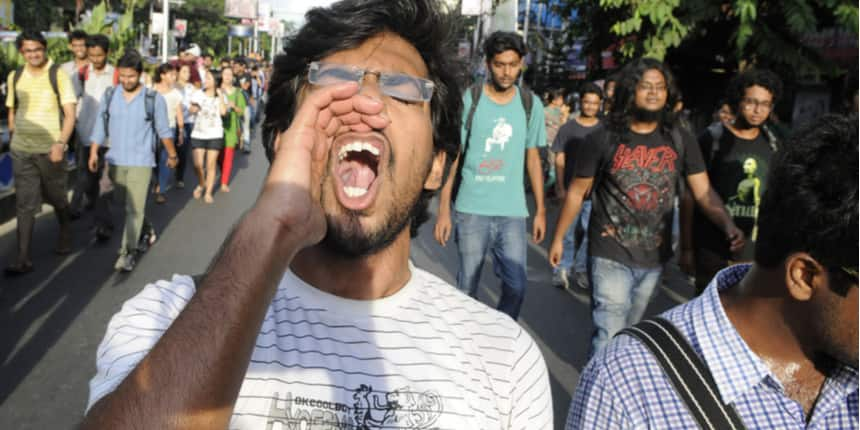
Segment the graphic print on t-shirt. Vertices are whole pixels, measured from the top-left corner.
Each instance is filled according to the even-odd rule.
[[[510,140],[513,135],[513,126],[503,117],[493,120],[494,126],[491,135],[485,139],[484,150],[475,177],[475,182],[506,182],[506,176],[498,173],[504,166],[503,155],[506,145]]]
[[[673,189],[675,177],[677,153],[668,146],[649,147],[642,145],[631,147],[624,145],[619,145],[612,159],[611,174],[624,193],[622,197],[627,210],[618,206],[622,203],[611,199],[607,200],[607,212],[611,214],[610,223],[604,224],[601,236],[614,238],[625,248],[639,248],[649,250],[659,249],[664,240],[662,218],[666,212],[672,210],[673,200],[669,197],[674,195]]]
[[[744,177],[737,185],[736,190],[736,194],[728,198],[726,205],[726,209],[733,218],[738,226],[747,233],[752,241],[757,240],[757,228],[756,224],[759,206],[761,201],[762,181],[760,177],[759,166],[759,162],[753,157],[748,157],[744,159],[742,166]]]
[[[352,400],[350,404],[298,396],[288,393],[282,399],[277,392],[270,403],[266,429],[284,428],[289,429],[307,428],[301,425],[323,424],[322,428],[367,430],[393,428],[408,430],[419,430],[430,429],[443,412],[442,397],[434,391],[414,392],[407,386],[389,392],[377,391],[369,384],[361,384],[352,391]]]

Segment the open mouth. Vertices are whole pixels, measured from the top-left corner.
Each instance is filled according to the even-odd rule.
[[[377,188],[379,169],[384,147],[382,141],[376,136],[366,136],[360,137],[353,136],[344,138],[344,143],[335,146],[337,151],[334,172],[337,195],[342,205],[350,209],[357,210],[366,208],[373,202]]]

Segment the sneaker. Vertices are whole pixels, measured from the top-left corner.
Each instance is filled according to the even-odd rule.
[[[576,272],[574,275],[574,285],[578,288],[584,290],[590,290],[590,283],[588,279],[587,273],[583,272]]]
[[[569,282],[567,272],[566,270],[558,270],[553,273],[552,284],[554,286],[565,290],[569,288]]]
[[[154,228],[150,226],[148,230],[145,230],[141,236],[138,245],[137,250],[140,254],[147,252],[150,247],[157,241],[157,235]]]
[[[165,195],[161,193],[157,193],[155,198],[155,202],[158,204],[162,204],[166,203],[167,200]]]
[[[177,181],[176,184],[176,188],[179,189],[184,189],[185,187],[184,181]]]
[[[120,255],[116,262],[114,267],[116,271],[130,272],[133,270],[136,264],[136,260],[133,253],[126,254]]]
[[[104,226],[99,226],[96,230],[96,237],[99,242],[105,242],[111,239],[113,232],[111,228]]]

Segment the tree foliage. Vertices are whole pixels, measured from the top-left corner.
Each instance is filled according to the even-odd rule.
[[[571,27],[570,37],[585,37],[587,51],[599,59],[600,52],[613,44],[618,44],[623,57],[649,56],[662,60],[670,50],[686,50],[709,55],[716,65],[730,69],[756,64],[786,71],[796,76],[816,79],[823,76],[832,76],[840,72],[838,67],[805,43],[807,37],[826,28],[834,27],[858,34],[858,8],[856,2],[845,0],[784,0],[777,2],[761,0],[628,0],[602,0],[597,4],[590,0],[568,0],[563,14],[575,8],[580,16],[579,22]]]

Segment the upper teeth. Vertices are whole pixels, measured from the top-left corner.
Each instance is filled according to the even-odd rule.
[[[365,142],[354,142],[345,145],[341,147],[339,151],[338,156],[339,161],[342,161],[346,156],[348,152],[356,152],[367,151],[374,155],[378,157],[380,152],[376,147],[369,143]]]

